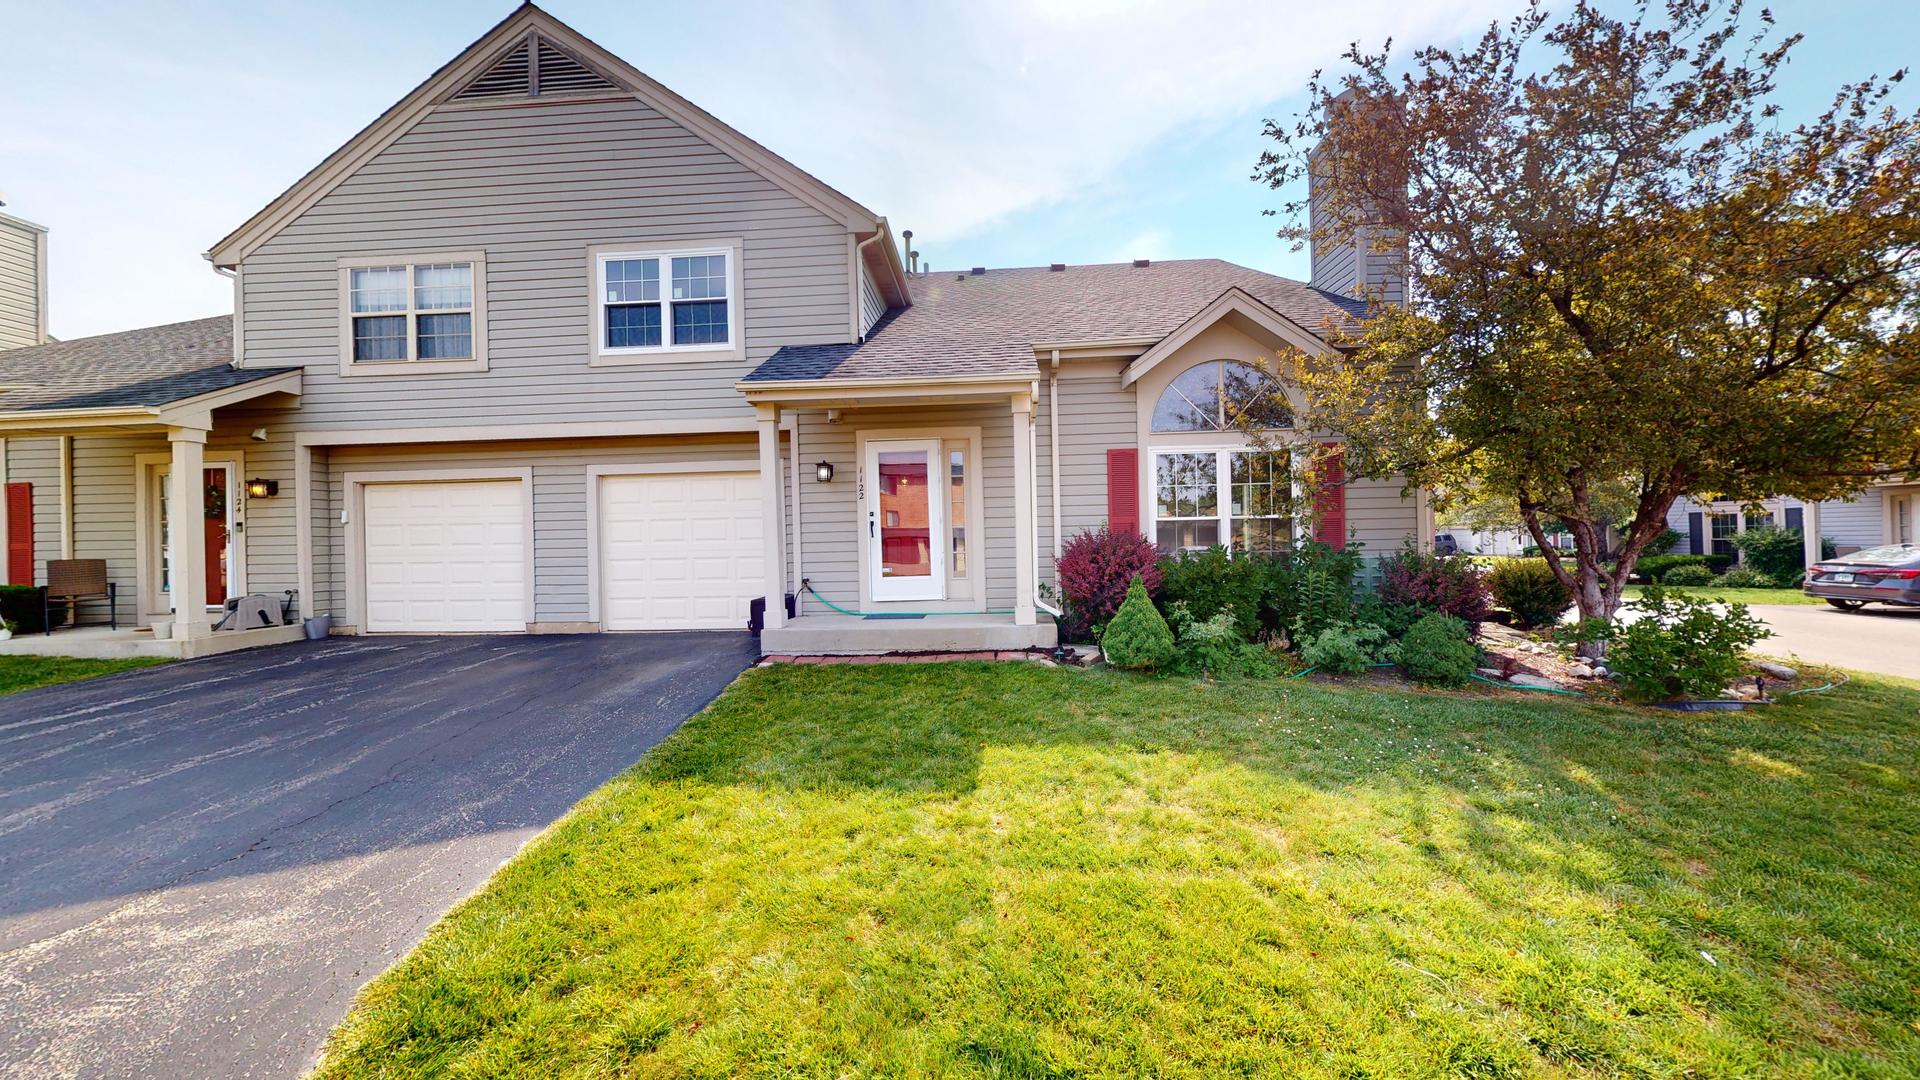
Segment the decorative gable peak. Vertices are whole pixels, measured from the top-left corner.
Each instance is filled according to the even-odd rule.
[[[535,97],[559,93],[600,92],[620,89],[615,83],[537,33],[529,33],[501,58],[452,96],[452,100],[463,101]]]

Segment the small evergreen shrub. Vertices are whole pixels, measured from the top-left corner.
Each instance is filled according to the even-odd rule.
[[[1301,661],[1312,668],[1338,674],[1360,674],[1376,664],[1393,662],[1398,652],[1384,629],[1374,625],[1347,623],[1330,626],[1304,639],[1299,650]]]
[[[1376,594],[1370,594],[1361,600],[1354,610],[1354,619],[1360,623],[1377,626],[1386,631],[1390,637],[1397,640],[1405,635],[1410,628],[1426,614],[1422,609],[1411,605],[1389,604]]]
[[[1165,619],[1154,606],[1141,580],[1137,577],[1130,585],[1124,600],[1103,634],[1100,642],[1106,662],[1113,666],[1130,670],[1155,670],[1167,666],[1175,656],[1174,637]]]
[[[1715,580],[1714,572],[1704,563],[1694,564],[1679,565],[1667,571],[1657,582],[1670,586],[1700,586],[1713,584]]]
[[[1735,538],[1735,544],[1745,554],[1745,566],[1768,577],[1775,584],[1761,587],[1790,587],[1799,583],[1805,572],[1804,531],[1798,528],[1779,528],[1770,526],[1745,531]]]
[[[1649,700],[1669,700],[1684,697],[1717,697],[1742,671],[1741,654],[1771,632],[1740,603],[1731,604],[1723,614],[1714,602],[1684,595],[1669,595],[1658,587],[1649,587],[1634,606],[1641,617],[1628,624],[1610,629],[1612,642],[1606,661],[1632,695]]]
[[[1265,590],[1270,577],[1268,556],[1249,552],[1233,553],[1218,545],[1202,551],[1180,553],[1160,561],[1161,584],[1158,594],[1167,611],[1176,603],[1185,603],[1193,619],[1207,621],[1222,611],[1231,610],[1240,635],[1249,641],[1259,635]]]
[[[1121,606],[1134,579],[1139,578],[1150,594],[1160,586],[1159,555],[1153,544],[1136,531],[1115,531],[1104,527],[1082,532],[1067,541],[1056,564],[1060,595],[1065,602],[1067,618],[1064,629],[1072,641],[1094,640]]]
[[[1453,615],[1469,623],[1485,622],[1491,612],[1491,599],[1479,568],[1471,560],[1460,557],[1443,557],[1419,551],[1409,546],[1381,561],[1382,580],[1377,593],[1387,604],[1417,607],[1425,611],[1438,611]]]
[[[1554,625],[1574,604],[1574,595],[1555,575],[1545,559],[1509,558],[1496,561],[1485,577],[1487,587],[1499,604],[1512,613],[1521,627],[1534,628]]]
[[[1175,603],[1167,615],[1177,638],[1172,670],[1180,674],[1211,678],[1266,677],[1275,674],[1275,662],[1266,648],[1240,636],[1236,619],[1230,609],[1217,612],[1207,620],[1195,621],[1185,603]]]
[[[1714,584],[1728,588],[1773,589],[1781,587],[1780,581],[1769,574],[1755,568],[1736,565],[1714,580]],[[1801,571],[1797,569],[1793,572],[1797,578]]]
[[[1441,686],[1460,686],[1465,684],[1476,668],[1478,650],[1471,640],[1468,624],[1455,616],[1435,612],[1424,616],[1413,624],[1399,644],[1399,663],[1411,678],[1422,683]]]

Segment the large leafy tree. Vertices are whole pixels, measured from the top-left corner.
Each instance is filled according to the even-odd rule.
[[[1915,331],[1920,254],[1920,115],[1892,107],[1901,72],[1843,87],[1825,113],[1793,122],[1774,104],[1775,78],[1798,37],[1780,35],[1766,11],[1747,18],[1738,3],[1674,0],[1617,18],[1583,4],[1557,19],[1537,4],[1462,49],[1422,48],[1402,67],[1385,52],[1349,51],[1345,75],[1312,80],[1309,107],[1291,124],[1272,123],[1257,178],[1279,189],[1311,176],[1311,195],[1284,208],[1304,225],[1282,234],[1320,244],[1355,241],[1405,263],[1407,304],[1378,306],[1340,363],[1304,362],[1299,377],[1309,423],[1346,436],[1349,470],[1511,502],[1586,616],[1611,617],[1638,556],[1663,530],[1669,505],[1683,493],[1749,500],[1779,493],[1810,499],[1854,494],[1879,475],[1920,472],[1920,332]],[[1544,529],[1557,520],[1576,540],[1571,560],[1544,544]],[[1604,521],[1623,529],[1616,565],[1602,564]]]

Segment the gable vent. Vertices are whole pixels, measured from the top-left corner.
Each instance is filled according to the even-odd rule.
[[[530,96],[533,92],[530,42],[522,41],[518,46],[457,94],[455,100],[468,100],[516,96]]]
[[[537,92],[542,94],[571,91],[616,89],[615,85],[577,60],[541,38],[537,44],[538,51]]]
[[[616,85],[575,58],[542,38],[529,36],[454,96],[454,101],[527,97],[558,93],[615,90]]]

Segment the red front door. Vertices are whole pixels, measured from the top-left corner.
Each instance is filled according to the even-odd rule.
[[[228,527],[228,503],[231,496],[226,467],[206,468],[204,476],[204,523],[206,578],[206,602],[209,607],[223,606],[228,596],[229,581],[227,552],[230,538]]]

